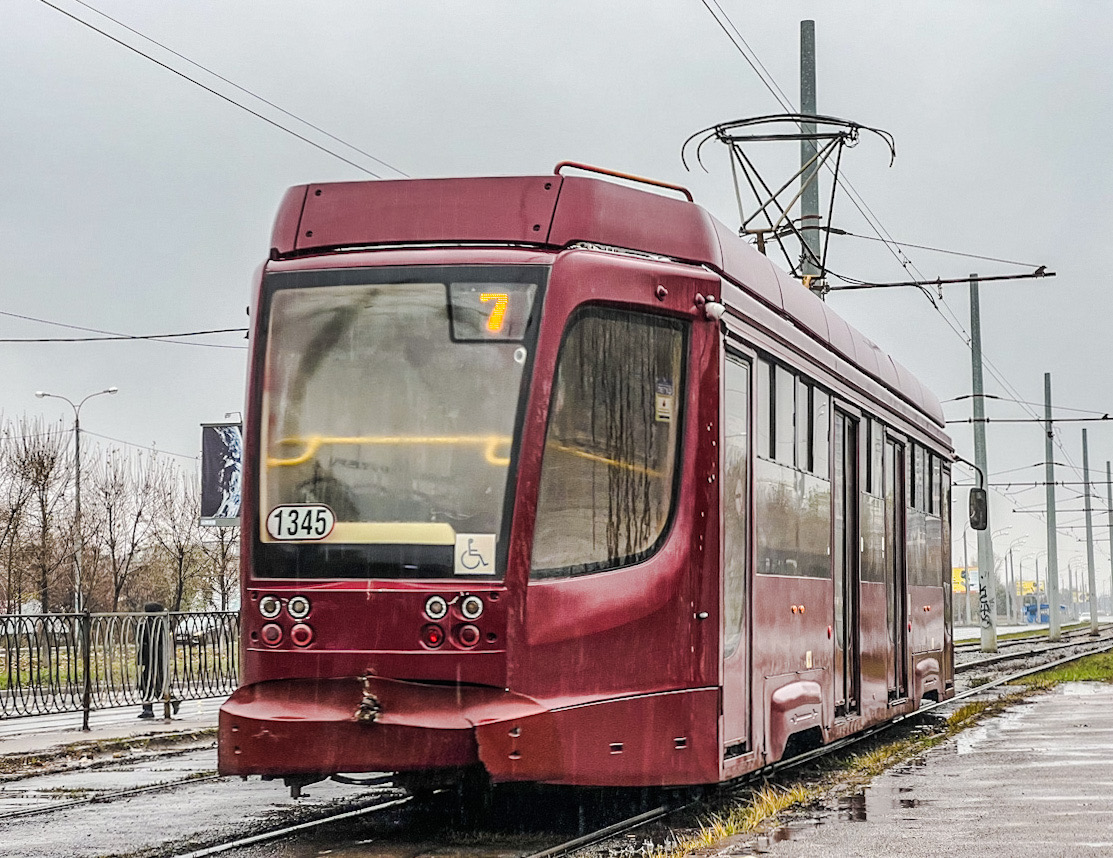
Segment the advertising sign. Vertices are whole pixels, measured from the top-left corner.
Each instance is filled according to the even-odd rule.
[[[201,509],[200,525],[226,527],[239,525],[242,473],[242,427],[240,423],[202,424]]]

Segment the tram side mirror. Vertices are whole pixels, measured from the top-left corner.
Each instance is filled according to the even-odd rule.
[[[969,524],[972,529],[980,531],[985,530],[988,525],[988,498],[986,488],[971,488],[969,494]]]

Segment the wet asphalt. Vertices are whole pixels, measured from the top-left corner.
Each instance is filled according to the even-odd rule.
[[[1113,855],[1113,685],[1071,682],[1016,706],[917,758],[878,777],[863,791],[836,801],[836,806],[770,831],[757,838],[741,838],[719,855],[767,855],[776,858],[878,858],[884,856],[931,858],[947,855],[975,858],[1033,855],[1049,858]]]
[[[740,838],[713,851],[728,855],[765,854],[782,858],[813,856],[987,856],[1022,855],[1059,856],[1113,855],[1113,685],[1075,682],[1035,697],[874,780],[869,787],[758,836]],[[135,796],[0,821],[0,855],[9,856],[180,855],[198,846],[293,822],[383,792],[330,783],[311,785],[302,799],[293,801],[280,783],[232,779],[209,779]],[[165,784],[215,771],[215,746],[211,739],[200,739],[195,746],[173,753],[134,753],[118,760],[101,758],[99,767],[40,774],[0,784],[0,812],[48,806],[138,786]],[[235,855],[344,856],[440,852],[433,843],[389,846],[377,835],[356,827],[347,837],[316,836],[257,846]],[[32,735],[0,736],[0,754],[19,744],[47,741]],[[187,723],[157,723],[158,728],[198,727],[211,719],[199,706]],[[530,852],[491,844],[490,855]],[[131,713],[119,715],[132,733]]]

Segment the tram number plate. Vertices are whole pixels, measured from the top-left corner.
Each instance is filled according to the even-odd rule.
[[[284,541],[301,540],[322,540],[331,533],[335,524],[335,515],[328,506],[316,504],[291,504],[276,506],[267,517],[267,531],[272,539]]]

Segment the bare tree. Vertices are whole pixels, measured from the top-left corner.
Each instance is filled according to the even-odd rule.
[[[24,419],[18,422],[12,445],[12,463],[18,478],[26,487],[15,490],[17,496],[28,493],[23,505],[31,544],[29,548],[31,572],[36,577],[42,611],[46,612],[62,599],[51,597],[57,571],[72,554],[67,544],[67,526],[69,518],[67,491],[72,477],[72,462],[68,455],[69,433],[64,427],[48,424],[42,418]]]
[[[239,584],[239,547],[240,527],[205,527],[202,547],[207,559],[207,575],[213,594],[219,602],[220,611],[229,610],[234,596],[238,593]]]
[[[153,536],[169,567],[171,591],[170,609],[179,612],[196,592],[203,576],[205,561],[199,538],[199,519],[200,503],[199,488],[193,480],[184,478],[179,468],[167,461],[155,473],[152,488],[152,513],[154,517]]]
[[[151,510],[160,462],[155,455],[137,457],[116,451],[108,451],[92,476],[90,516],[95,522],[95,539],[99,544],[98,564],[105,568],[109,584],[110,610],[117,611],[134,574],[143,568],[144,551],[151,531],[153,515]]]
[[[23,435],[27,434],[24,420],[16,424],[5,420],[0,448],[0,549],[5,561],[5,595],[3,605],[6,612],[21,613],[24,596],[24,571],[23,559],[20,540],[32,491],[21,453],[21,447],[17,446]]]

